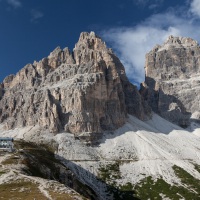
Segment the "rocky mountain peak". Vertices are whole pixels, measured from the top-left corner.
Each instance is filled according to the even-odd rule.
[[[88,33],[86,32],[81,33],[81,34],[77,44],[76,43],[75,47],[73,51],[74,55],[74,58],[77,64],[86,63],[92,61],[96,63],[103,59],[102,58],[104,53],[113,53],[108,51],[110,50],[106,47],[106,46],[105,42],[93,32]]]
[[[170,49],[181,48],[195,48],[199,46],[198,42],[195,40],[191,38],[187,37],[178,37],[171,35],[170,35],[162,45],[157,45],[153,48],[151,52],[154,53],[152,52],[166,51]]]
[[[198,42],[195,40],[191,38],[185,37],[176,37],[172,35],[170,35],[164,44],[167,45],[167,44],[177,46],[181,45],[185,47],[193,47],[198,46]]]
[[[4,124],[5,128],[10,129],[21,126],[33,126],[37,125],[52,132],[66,131],[83,138],[94,138],[102,134],[103,131],[116,129],[124,124],[128,113],[136,116],[142,120],[149,116],[151,111],[142,99],[136,87],[130,83],[126,76],[124,67],[118,58],[94,32],[88,33],[85,32],[81,34],[77,44],[72,52],[67,48],[62,49],[59,47],[52,51],[48,57],[44,58],[40,61],[32,64],[28,64],[15,75],[11,75],[6,77],[0,88],[0,123]]]
[[[106,46],[105,42],[103,41],[102,40],[100,37],[95,34],[95,32],[89,32],[91,33],[86,32],[82,32],[80,35],[78,42],[75,46],[75,48],[79,46],[85,45],[86,46],[90,49],[96,50],[94,49],[101,51],[103,49],[107,49]]]
[[[54,49],[47,58],[48,60],[48,65],[52,67],[52,68],[56,68],[62,64],[75,64],[75,61],[71,52],[70,52],[69,48],[65,47],[67,48],[62,49],[59,47],[58,47]]]
[[[167,40],[163,45],[154,47],[146,56],[146,60],[145,69],[146,73],[145,78],[145,82],[142,86],[141,92],[145,97],[154,111],[158,113],[163,117],[173,122],[178,124],[183,127],[188,127],[194,119],[193,116],[199,116],[199,114],[192,114],[200,111],[199,102],[199,93],[200,91],[198,85],[199,85],[200,63],[200,47],[196,41],[190,38],[184,37],[178,37],[170,36]]]

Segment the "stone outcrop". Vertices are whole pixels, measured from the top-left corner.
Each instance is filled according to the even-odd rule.
[[[32,64],[28,64],[15,75],[11,75],[5,78],[3,82],[0,86],[0,123],[4,123],[6,128],[9,129],[20,126],[29,126],[38,125],[53,132],[65,131],[73,133],[77,136],[89,136],[94,137],[105,130],[112,130],[122,126],[125,122],[128,113],[134,115],[143,120],[151,111],[143,101],[136,87],[130,83],[126,76],[124,67],[118,58],[94,32],[88,33],[83,32],[80,36],[79,40],[72,53],[66,48],[62,50],[58,47],[47,57],[38,62]]]
[[[158,45],[151,50],[146,56],[146,61],[145,68],[146,72],[145,83],[143,83],[140,91],[145,99],[151,107],[153,111],[159,113],[163,117],[183,127],[188,127],[193,120],[197,122],[199,121],[200,107],[199,101],[200,97],[200,51],[200,47],[196,41],[190,38],[178,37],[170,36],[166,42],[162,46]]]

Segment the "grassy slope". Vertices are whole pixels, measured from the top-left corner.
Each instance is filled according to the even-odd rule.
[[[181,168],[177,166],[173,166],[174,171],[176,175],[182,182],[183,186],[171,185],[164,181],[162,178],[155,180],[154,181],[152,177],[148,177],[142,180],[135,186],[130,183],[128,183],[125,185],[116,186],[116,179],[120,179],[119,163],[118,162],[99,168],[99,178],[109,184],[108,189],[108,193],[113,194],[114,199],[118,200],[123,199],[135,199],[148,200],[146,199],[154,200],[156,199],[161,200],[164,198],[168,198],[173,200],[186,199],[190,200],[193,199],[200,199],[200,181]],[[195,164],[195,168],[200,171],[200,166],[196,165]]]
[[[178,166],[174,166],[173,168],[177,177],[181,180],[183,186],[170,185],[161,178],[154,181],[152,177],[148,177],[142,180],[135,186],[130,183],[123,185],[117,186],[116,180],[121,178],[120,169],[119,171],[120,162],[116,162],[105,166],[101,166],[99,169],[99,173],[98,178],[107,183],[108,190],[108,194],[117,200],[124,199],[128,200],[135,199],[140,199],[144,200],[149,199],[162,199],[165,197],[167,197],[174,200],[178,200],[183,198],[188,199],[200,199],[200,180],[197,179]],[[35,144],[23,142],[18,142],[14,145],[19,149],[24,149],[25,151],[16,153],[8,158],[7,160],[3,161],[2,165],[19,164],[25,164],[27,167],[26,172],[33,176],[54,179],[59,179],[59,175],[57,165],[62,165],[59,160],[55,159],[54,154],[50,151],[44,148],[39,147]],[[2,199],[14,198],[13,194],[17,194],[18,199],[23,199],[22,196],[26,195],[30,199],[34,196],[35,199],[45,199],[46,197],[38,190],[38,186],[34,183],[30,182],[27,182],[27,180],[22,180],[19,182],[13,182],[0,185],[1,195]],[[55,199],[71,199],[70,195],[63,193],[59,193],[53,190],[49,191],[51,196]],[[48,168],[52,171],[51,175],[43,173],[45,172],[39,168],[38,169],[37,163]],[[200,172],[200,166],[195,164],[194,165],[196,170]],[[0,176],[6,172],[0,169]],[[25,190],[21,192],[21,188],[25,188]],[[33,158],[29,161],[28,157]]]
[[[53,153],[49,149],[44,146],[42,147],[35,144],[22,141],[15,141],[15,148],[19,150],[19,149],[23,149],[23,151],[17,151],[11,154],[1,163],[0,168],[0,177],[13,169],[12,166],[14,167],[18,165],[21,166],[20,171],[14,170],[14,173],[19,174],[22,172],[29,176],[38,177],[46,179],[59,180],[60,175],[59,172],[59,168],[64,167],[60,161],[55,158]],[[10,199],[17,200],[15,199],[23,200],[25,199],[46,200],[47,198],[40,190],[38,187],[39,185],[38,183],[28,179],[28,178],[24,179],[18,177],[18,181],[12,180],[7,183],[0,184],[0,199],[6,199],[4,200]],[[61,191],[57,190],[57,185],[59,185],[59,181],[56,185],[52,184],[52,187],[46,189],[52,199],[59,200],[71,200],[78,196],[77,193],[71,193],[69,194],[65,191]],[[7,168],[6,172],[2,167]],[[85,198],[80,196],[82,200]]]

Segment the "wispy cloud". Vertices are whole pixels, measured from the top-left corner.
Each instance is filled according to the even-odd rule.
[[[30,13],[31,15],[31,22],[39,22],[37,21],[45,15],[40,11],[35,9],[32,9]]]
[[[16,9],[22,7],[22,5],[21,1],[17,0],[7,0],[7,2],[12,8]]]
[[[191,13],[192,13],[197,16],[200,17],[200,1],[198,0],[194,0],[191,2],[191,6],[190,9]]]
[[[156,44],[162,44],[166,40],[169,35],[191,37],[199,41],[200,41],[200,29],[196,28],[200,26],[200,21],[192,16],[187,14],[193,8],[193,4],[197,0],[193,0],[189,6],[189,7],[182,8],[181,12],[175,11],[173,9],[164,13],[153,15],[141,23],[133,27],[120,27],[104,31],[103,36],[105,40],[111,43],[124,65],[129,78],[135,82],[139,83],[144,81],[144,77],[145,73],[144,71],[145,61],[145,54],[151,50]],[[182,12],[184,15],[181,15]]]

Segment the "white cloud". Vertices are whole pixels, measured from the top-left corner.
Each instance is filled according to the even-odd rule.
[[[11,6],[16,9],[16,8],[20,8],[22,5],[22,3],[18,0],[7,0],[7,3]]]
[[[190,11],[195,15],[199,17],[200,17],[200,0],[193,0],[191,3]]]
[[[116,28],[104,31],[103,36],[106,41],[111,43],[116,53],[126,68],[126,72],[129,78],[134,82],[140,83],[140,82],[144,81],[145,71],[144,73],[145,59],[145,54],[151,50],[156,44],[162,44],[169,35],[190,37],[200,41],[200,29],[197,28],[200,23],[196,20],[191,19],[193,18],[188,18],[188,15],[182,16],[179,14],[177,14],[173,11],[167,11],[169,12],[153,15],[148,18],[143,22],[133,27]],[[189,9],[187,9],[186,12],[187,13]]]
[[[33,9],[31,11],[31,22],[36,22],[45,15],[41,12],[41,11]]]

